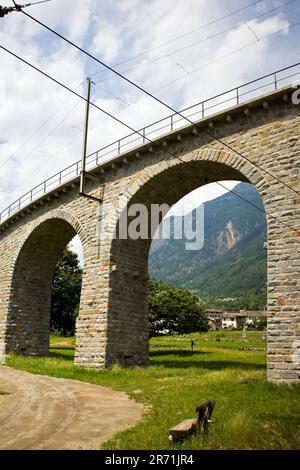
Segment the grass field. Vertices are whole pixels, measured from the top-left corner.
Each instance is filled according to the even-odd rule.
[[[134,428],[118,434],[103,446],[104,449],[168,449],[168,429],[184,419],[196,417],[195,407],[208,399],[216,400],[211,431],[207,438],[197,435],[181,444],[174,445],[174,449],[300,449],[300,385],[274,385],[266,381],[266,344],[260,332],[248,332],[246,340],[241,339],[241,332],[211,332],[204,334],[152,338],[150,342],[151,364],[148,368],[122,369],[117,365],[108,370],[100,371],[80,368],[73,365],[74,339],[51,337],[51,354],[49,358],[36,359],[11,356],[8,360],[8,365],[35,373],[77,379],[110,387],[114,389],[126,391],[132,398],[149,406],[142,422]],[[190,341],[193,337],[195,344],[194,353],[191,352]]]

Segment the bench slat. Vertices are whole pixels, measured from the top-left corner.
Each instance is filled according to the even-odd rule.
[[[169,434],[176,438],[186,437],[189,433],[193,433],[196,430],[197,426],[197,419],[187,419],[170,429]]]

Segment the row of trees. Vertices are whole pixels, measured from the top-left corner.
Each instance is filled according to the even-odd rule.
[[[208,331],[208,322],[204,310],[204,306],[196,295],[186,290],[181,290],[169,285],[164,284],[152,279],[149,283],[149,312],[150,332],[151,336],[166,332],[189,333],[195,331]],[[66,336],[73,335],[75,331],[75,324],[78,313],[82,278],[82,273],[77,255],[68,249],[66,249],[56,268],[52,290],[51,321],[51,331],[56,334],[60,334]]]

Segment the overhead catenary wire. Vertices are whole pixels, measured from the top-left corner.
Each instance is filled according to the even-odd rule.
[[[190,71],[187,71],[181,64],[177,64],[185,70],[185,74],[171,81],[151,93],[156,93],[166,88],[189,75],[194,73],[199,70],[203,69],[221,60],[254,44],[257,41],[254,41],[249,44],[230,53],[220,57],[197,68]],[[261,1],[260,0],[246,6],[214,21],[201,26],[200,28],[195,29],[188,33],[179,36],[156,47],[152,48],[122,62],[123,63],[127,62],[137,57],[160,47],[192,33],[221,20],[248,8]],[[243,21],[237,25],[196,42],[190,45],[177,50],[165,55],[127,70],[122,72],[125,73],[150,64],[165,57],[173,55],[174,53],[182,51],[189,47],[208,40],[225,33],[247,22]],[[14,151],[12,155],[3,162],[2,167],[10,161],[10,158],[20,151],[23,147],[44,125],[53,115],[69,98],[66,98],[61,105],[57,107],[55,111],[47,118],[29,138],[24,141],[16,151]],[[251,20],[255,20],[259,18],[297,1],[298,0],[289,0],[289,1],[276,7],[266,11]],[[115,76],[115,74],[114,74],[95,83],[97,85]],[[119,97],[114,98],[123,102],[128,106],[131,105]],[[104,70],[91,75],[89,76],[95,76],[103,72]],[[81,82],[76,89],[77,90],[83,82]],[[120,65],[121,63],[114,65],[114,67]],[[103,92],[107,93],[105,89],[103,87]],[[56,153],[53,155],[57,155],[57,151]]]
[[[180,35],[177,36],[156,46],[154,46],[138,54],[119,63],[113,66],[118,66],[145,55],[153,51],[161,48],[180,39],[182,39],[201,30],[220,22],[243,11],[248,9],[261,2],[261,0],[257,0],[253,2],[209,22]],[[69,98],[68,96],[49,116],[24,142],[3,162],[1,162],[2,167],[8,163],[12,157],[16,155],[39,131],[51,118],[56,112]],[[265,12],[260,16],[265,15],[297,0],[291,0],[286,4],[284,4],[272,9]],[[45,0],[47,1],[37,2],[32,3],[29,5],[35,5],[40,3],[44,3],[51,0]],[[118,97],[114,98],[123,102],[128,106],[131,105]],[[98,75],[105,70],[94,74],[90,74],[91,77]],[[77,90],[83,82],[81,82],[76,89]],[[160,91],[161,88],[159,89],[154,92]],[[206,38],[203,40],[207,40],[210,38]],[[107,93],[104,88],[103,91]],[[58,154],[56,152],[54,155]],[[258,17],[253,18],[257,19]],[[97,84],[101,82],[97,82]],[[223,32],[219,33],[222,34]]]
[[[4,160],[1,164],[2,169],[6,164],[10,162],[11,158],[17,156],[15,155],[21,151],[25,146],[44,126],[56,113],[66,102],[70,99],[71,95],[68,95],[53,111],[31,135],[27,138],[22,143],[8,158]],[[22,162],[35,151],[36,151],[38,147],[44,143],[47,139],[60,125],[71,112],[78,104],[78,102],[71,110],[67,112],[59,122],[47,135],[38,145],[34,147],[30,153],[25,155],[25,157],[22,157]],[[74,138],[69,144],[65,145],[59,150],[52,154],[50,156],[44,163],[46,163],[53,157],[59,154],[61,150],[72,144],[77,138]],[[128,107],[131,105],[125,101],[117,96],[113,96],[114,99],[119,101],[123,103]],[[79,89],[84,82],[82,81],[76,86],[75,91]],[[1,178],[10,172],[6,172],[1,174]],[[26,176],[26,178],[22,182],[26,180],[28,176],[30,176],[35,173],[33,172]],[[111,94],[107,93],[105,89],[101,88],[103,91],[111,96]],[[37,169],[41,168],[44,164],[37,166]],[[6,191],[7,194],[12,194],[8,191]],[[93,130],[99,126],[95,126],[92,130]],[[7,196],[4,200],[6,201],[8,198]],[[17,164],[13,169],[17,167]]]
[[[28,174],[21,180],[19,184],[24,183],[28,178],[34,174],[51,160],[61,153],[63,150],[71,145],[77,140],[79,139],[79,135],[67,143],[62,146],[52,154],[47,154],[49,157],[42,161],[40,165],[36,166],[34,170]],[[33,134],[27,139],[21,145],[12,155],[5,160],[3,165],[10,161],[11,156],[19,152],[23,147],[44,125],[56,112],[69,99],[71,95],[68,96],[51,114]],[[73,108],[66,113],[62,119],[37,146],[32,149],[29,156],[41,146],[47,139],[60,125],[64,120],[79,103],[79,101]],[[108,117],[102,121],[91,129],[88,131],[91,133],[102,125],[111,118]],[[132,105],[117,96],[113,96],[115,100],[120,101],[128,107]],[[6,191],[4,192],[9,195],[2,201],[7,201],[12,193],[13,195],[15,191]],[[76,90],[84,83],[83,81],[74,89]],[[131,104],[133,105],[142,100],[142,98]],[[9,174],[9,172],[0,175],[2,177]],[[22,162],[27,158],[26,156],[22,158]],[[107,90],[102,89],[106,93]],[[17,164],[14,168],[18,168]]]
[[[89,57],[115,74],[134,87],[176,114],[191,124],[199,128],[199,125],[179,112],[174,108],[163,101],[142,87],[107,64],[79,46],[37,19],[23,11],[24,16],[25,15],[35,22],[51,32]],[[206,130],[200,129],[202,133],[207,135],[212,139],[218,141],[221,145],[245,160],[255,167],[263,172],[299,196],[300,193],[288,184],[264,168],[259,165],[254,163],[253,161],[212,133]],[[288,27],[300,25],[300,22],[293,24]],[[287,28],[283,28],[276,33],[289,29]]]
[[[209,22],[191,30],[185,33],[179,35],[171,39],[156,46],[154,46],[133,56],[115,64],[113,64],[113,67],[117,67],[124,64],[143,56],[174,42],[180,39],[182,39],[203,29],[213,25],[224,20],[253,6],[261,2],[261,0],[257,0],[229,13],[213,20]],[[96,73],[91,75],[91,78],[104,72],[102,71]],[[291,1],[297,1],[293,0]]]
[[[1,45],[0,44],[0,48],[27,65],[40,73],[44,76],[66,89],[87,103],[88,101],[86,98],[70,88],[66,85],[56,79],[40,69],[26,60],[22,58],[13,52]],[[155,143],[151,139],[122,121],[94,103],[89,101],[90,105],[102,112],[121,124],[129,129],[134,133],[139,135],[145,139],[150,143]],[[293,231],[294,229],[290,225],[269,213],[264,209],[262,209],[252,203],[239,195],[232,190],[228,190],[233,194],[242,199],[250,205],[265,213],[268,217],[276,221],[280,224],[285,226]],[[187,163],[175,154],[166,149],[165,150],[168,154],[182,163]],[[216,181],[211,180],[211,182],[214,182],[223,188],[228,189],[223,185]],[[209,180],[205,174],[205,180]],[[203,174],[199,173],[203,178]]]
[[[72,107],[57,124],[54,128],[52,128],[42,140],[29,152],[22,158],[22,161],[24,161],[29,157],[47,140],[60,126],[67,116],[69,116],[78,105],[77,101]],[[19,164],[17,164],[10,168],[9,173],[17,168],[18,168]],[[5,176],[9,172],[2,174],[1,173],[1,177]]]
[[[216,38],[236,29],[241,26],[245,25],[250,29],[247,23],[258,19],[269,14],[298,1],[299,0],[289,0],[289,1],[276,7],[266,11],[258,15],[253,18],[242,21],[237,24],[226,29],[215,33],[190,44],[179,48],[172,51],[161,56],[155,57],[148,61],[138,64],[127,69],[122,71],[123,74],[134,71],[143,67],[153,64],[166,58],[172,57],[174,55],[180,52],[182,52],[195,46]],[[96,82],[99,83],[109,80],[115,76],[115,74],[112,74]],[[92,74],[92,78],[100,74],[104,73],[105,70],[100,70],[102,71]],[[249,45],[253,45],[256,41],[249,43]],[[118,64],[111,67],[118,67],[121,63]],[[255,35],[255,32],[251,30],[254,35]],[[240,51],[240,48],[235,51]],[[189,71],[186,75],[190,74]],[[126,61],[121,62],[125,63]],[[193,70],[197,71],[198,69]]]
[[[2,162],[1,160],[1,165],[2,169],[8,163],[9,163],[11,158],[16,156],[16,154],[20,152],[31,139],[38,133],[51,118],[55,115],[58,110],[64,106],[66,102],[70,99],[70,95],[68,95],[51,113],[36,129],[35,131],[18,146],[17,150],[14,150],[7,159]],[[76,90],[82,85],[83,81],[74,89]],[[63,119],[67,116],[65,114],[65,116]],[[24,156],[23,159],[24,161]]]

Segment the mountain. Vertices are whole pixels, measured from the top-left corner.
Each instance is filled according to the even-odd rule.
[[[150,274],[164,282],[183,288],[195,291],[202,297],[218,298],[237,297],[252,294],[262,295],[265,291],[266,279],[266,252],[264,245],[266,238],[266,221],[265,214],[247,203],[243,199],[258,207],[263,209],[263,204],[256,190],[251,184],[241,183],[232,190],[240,196],[240,198],[229,192],[222,196],[204,204],[204,244],[202,249],[198,251],[186,251],[185,246],[185,241],[172,238],[168,240],[153,240],[149,260],[149,268]],[[174,217],[174,227],[178,222],[179,217]]]

